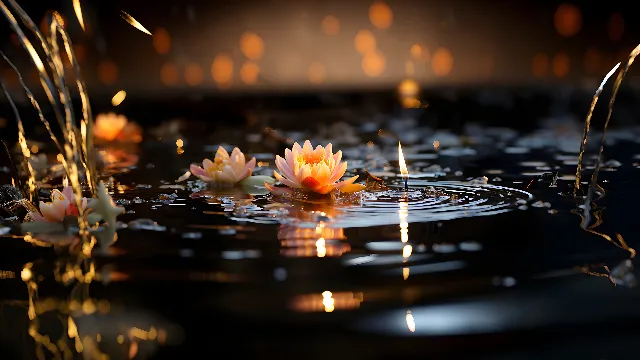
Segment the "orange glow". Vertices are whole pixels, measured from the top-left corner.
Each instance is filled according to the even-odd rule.
[[[322,20],[321,25],[323,31],[326,35],[333,36],[338,35],[340,30],[340,23],[339,19],[334,16],[330,15],[328,15]]]
[[[255,60],[259,60],[264,54],[264,42],[261,37],[256,34],[257,33],[247,32],[241,36],[240,41],[240,47],[242,52],[248,59]]]
[[[201,67],[195,63],[191,63],[186,67],[184,75],[185,77],[185,82],[190,86],[197,86],[201,84],[203,80],[203,71]]]
[[[401,174],[403,178],[408,177],[408,171],[403,154],[402,147],[401,149],[401,144],[399,141],[398,146],[398,153],[399,169]]]
[[[432,69],[434,73],[438,76],[447,76],[452,72],[454,63],[454,58],[450,50],[446,48],[438,48],[434,53],[432,59]]]
[[[257,83],[259,74],[260,73],[260,69],[258,65],[252,62],[245,62],[242,66],[240,70],[240,77],[242,81],[246,84],[253,84]]]
[[[409,60],[405,62],[405,74],[408,76],[413,76],[415,72],[415,68],[413,62],[410,60]]]
[[[617,41],[621,40],[625,30],[625,22],[623,16],[619,13],[615,13],[611,15],[608,24],[608,35],[611,41]]]
[[[179,75],[177,67],[171,63],[165,63],[161,68],[160,73],[160,77],[163,84],[169,86],[178,84],[179,79]]]
[[[563,52],[560,52],[553,58],[552,63],[552,71],[555,76],[559,77],[563,77],[567,75],[569,71],[570,67],[570,60],[567,54]]]
[[[419,95],[420,89],[419,84],[415,81],[410,79],[406,79],[401,82],[398,87],[398,93],[401,98],[415,98]]]
[[[118,77],[118,68],[116,64],[112,61],[108,60],[104,60],[99,63],[98,68],[98,74],[100,79],[104,84],[108,85],[112,85],[117,81]]]
[[[293,298],[291,302],[291,307],[294,311],[303,312],[331,312],[335,310],[347,310],[359,308],[364,296],[363,293],[341,292],[335,292],[325,291],[320,294],[315,294],[299,295]]]
[[[155,49],[158,54],[169,54],[171,47],[171,39],[170,35],[166,29],[162,28],[157,28],[154,34],[153,39],[153,44]]]
[[[310,82],[315,84],[319,84],[324,82],[326,77],[326,73],[324,65],[318,62],[314,62],[310,64],[308,71],[308,77]]]
[[[371,31],[365,30],[360,30],[356,35],[354,41],[356,50],[362,54],[375,51],[377,46],[375,37]]]
[[[73,44],[73,48],[76,59],[79,63],[83,63],[86,59],[87,55],[87,51],[85,46],[81,44]]]
[[[574,5],[570,4],[561,4],[557,9],[554,16],[554,24],[557,32],[562,36],[566,37],[570,37],[576,35],[580,31],[582,23],[582,16],[580,11],[578,7]]]
[[[585,55],[584,62],[585,71],[590,74],[594,74],[598,73],[601,67],[601,55],[596,48],[591,48],[587,50]]]
[[[382,74],[386,67],[386,60],[383,54],[379,51],[374,50],[369,52],[365,53],[362,60],[362,66],[364,73],[368,76],[372,77],[376,77]]]
[[[422,46],[419,44],[413,44],[410,49],[411,56],[416,60],[425,61],[425,62],[430,60],[430,54],[427,48]]]
[[[393,19],[393,13],[389,6],[385,2],[381,1],[376,1],[370,6],[369,11],[369,17],[370,21],[376,28],[383,29],[388,29],[392,25]]]
[[[547,55],[539,53],[535,55],[532,60],[532,74],[536,77],[545,77],[549,70],[549,60]]]
[[[230,85],[232,81],[233,76],[233,72],[234,66],[232,58],[228,55],[224,54],[221,54],[216,56],[212,64],[211,70],[211,74],[213,79],[219,86],[223,86],[225,87]]]

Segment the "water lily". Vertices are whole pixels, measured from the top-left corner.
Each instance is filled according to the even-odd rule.
[[[277,167],[280,172],[274,171],[274,176],[278,181],[292,189],[299,189],[320,194],[327,194],[336,188],[342,192],[352,192],[362,190],[365,186],[358,184],[353,184],[358,177],[357,175],[343,181],[339,181],[344,175],[347,169],[347,161],[341,162],[342,152],[339,151],[334,154],[332,150],[332,145],[330,142],[325,148],[319,145],[314,149],[308,139],[302,147],[296,142],[291,149],[286,149],[284,158],[277,156],[275,162]],[[278,190],[268,184],[264,185],[274,193]]]
[[[57,190],[53,190],[51,194],[51,202],[46,202],[40,201],[39,206],[40,214],[35,212],[29,212],[30,216],[33,221],[40,222],[62,222],[66,216],[79,216],[79,211],[74,201],[74,196],[72,188],[70,186],[65,188],[61,191]],[[85,210],[88,202],[87,198],[82,198],[82,209]]]
[[[273,178],[262,176],[251,176],[256,165],[256,159],[254,158],[247,162],[245,156],[236,146],[230,154],[220,145],[213,160],[207,159],[203,159],[203,167],[193,164],[190,167],[190,173],[211,185],[219,187],[228,187],[239,183],[242,185],[255,186],[256,184],[261,185],[266,182],[271,183],[276,182]]]
[[[117,141],[139,143],[142,139],[142,130],[139,125],[134,122],[130,122],[124,115],[119,115],[114,113],[98,114],[93,127],[94,137],[97,139],[109,142]]]

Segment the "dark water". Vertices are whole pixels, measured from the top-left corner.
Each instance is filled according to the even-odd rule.
[[[634,155],[640,148],[633,140],[635,128],[612,132],[605,168],[600,177],[607,196],[597,200],[594,208],[602,222],[592,233],[581,229],[576,200],[570,197],[575,176],[575,133],[560,126],[526,137],[501,129],[476,129],[476,138],[463,143],[445,142],[448,134],[433,134],[442,142],[437,152],[430,141],[402,139],[410,171],[409,192],[405,192],[398,176],[396,139],[381,139],[375,146],[333,145],[343,150],[353,172],[366,179],[364,169],[386,179],[389,190],[364,194],[331,204],[297,202],[234,190],[208,192],[192,180],[175,184],[191,163],[211,156],[212,144],[186,139],[183,154],[172,143],[144,142],[135,151],[140,158],[134,168],[112,172],[113,198],[128,211],[121,216],[117,242],[81,263],[82,274],[95,269],[87,283],[60,280],[80,261],[65,246],[44,248],[28,244],[18,237],[2,237],[1,269],[18,277],[0,280],[0,343],[4,359],[32,359],[41,351],[46,358],[78,356],[78,341],[86,357],[96,353],[96,347],[113,359],[136,358],[178,359],[213,358],[217,356],[394,359],[406,355],[496,359],[555,358],[634,358],[630,339],[637,339],[638,299],[629,252],[604,238],[620,234],[631,248],[638,245],[634,186],[638,178]],[[30,297],[20,275],[25,263],[32,263],[39,291]],[[257,173],[271,174],[274,155],[257,152],[258,161],[271,162]],[[70,314],[80,336],[70,338],[69,319]],[[28,320],[29,299],[34,300],[35,319]],[[247,153],[260,151],[254,143]],[[594,162],[589,150],[587,168]],[[34,338],[45,344],[39,351]]]

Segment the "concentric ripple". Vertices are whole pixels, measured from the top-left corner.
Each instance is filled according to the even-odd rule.
[[[359,205],[348,205],[338,206],[342,212],[340,216],[334,219],[333,226],[345,228],[397,224],[400,220],[408,223],[419,222],[441,221],[469,217],[494,215],[516,209],[518,205],[533,198],[532,194],[522,190],[489,184],[479,185],[456,181],[435,181],[413,182],[409,191],[405,191],[401,188],[372,193],[366,193]]]

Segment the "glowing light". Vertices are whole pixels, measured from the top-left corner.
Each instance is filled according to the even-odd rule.
[[[134,18],[130,15],[124,11],[121,10],[121,16],[124,20],[137,29],[147,34],[152,36],[151,32],[150,32],[140,23]]]
[[[410,332],[415,332],[416,328],[415,322],[410,310],[408,310],[406,316],[406,321],[408,328]]]
[[[328,15],[322,20],[321,25],[323,31],[326,35],[333,36],[338,35],[340,30],[340,23],[339,19],[334,16],[330,15]]]
[[[612,14],[609,20],[608,25],[608,33],[609,39],[613,41],[617,41],[621,40],[625,30],[625,22],[623,17],[620,13],[616,13]]]
[[[564,52],[560,52],[553,57],[552,64],[552,71],[554,75],[561,78],[567,75],[569,71],[570,67],[570,60],[568,55]]]
[[[198,64],[192,63],[185,68],[185,72],[184,74],[185,78],[185,82],[190,86],[197,86],[201,84],[203,80],[204,75],[202,68]]]
[[[177,84],[179,80],[179,75],[177,67],[171,63],[165,63],[160,70],[160,76],[162,83],[169,86]]]
[[[408,224],[407,220],[408,216],[408,203],[402,200],[399,204],[398,217],[399,215],[400,238],[402,243],[406,243],[408,240]]]
[[[557,9],[554,16],[554,24],[557,32],[562,36],[566,37],[570,37],[576,35],[580,31],[582,23],[582,16],[580,11],[578,7],[574,5],[565,3],[560,5]]]
[[[240,77],[242,81],[246,84],[253,84],[257,83],[260,71],[259,67],[256,63],[252,62],[245,62],[240,69]]]
[[[179,147],[183,147],[184,143],[182,139],[177,139],[176,142],[176,146]]]
[[[125,100],[126,96],[127,95],[125,90],[120,90],[113,96],[111,102],[113,106],[117,106],[119,105]]]
[[[31,269],[27,267],[25,267],[21,272],[21,279],[25,282],[30,281],[33,276]]]
[[[546,54],[536,54],[532,59],[532,74],[536,77],[544,77],[547,75],[549,68],[549,60]]]
[[[453,70],[453,66],[454,58],[450,50],[446,48],[438,48],[434,53],[432,57],[432,69],[435,75],[440,76],[446,76],[450,74]]]
[[[408,177],[408,172],[403,153],[401,146],[401,145],[400,141],[398,144],[398,150],[399,166],[400,172],[402,177]]]
[[[372,77],[376,77],[381,75],[384,71],[386,67],[386,60],[383,54],[379,51],[374,50],[363,55],[362,64],[363,71],[367,76]]]
[[[84,32],[85,28],[85,27],[83,19],[82,11],[79,0],[73,0],[73,8],[79,23],[83,30]]]
[[[416,98],[419,94],[420,88],[417,82],[411,79],[405,79],[399,84],[398,89],[399,96],[402,98]]]
[[[325,312],[333,312],[335,308],[334,305],[335,305],[335,301],[332,296],[333,294],[329,291],[324,291],[322,294],[323,300],[323,304],[325,308]]]
[[[406,259],[410,257],[412,253],[412,246],[408,244],[403,247],[403,253],[402,257]]]
[[[327,252],[326,249],[325,245],[326,243],[324,238],[319,238],[316,243],[317,253],[317,257],[325,257]]]
[[[318,62],[314,62],[310,64],[308,72],[308,77],[310,82],[315,84],[319,84],[324,82],[326,77],[326,74],[324,65]]]
[[[419,44],[413,44],[410,49],[411,56],[416,60],[427,61],[429,61],[430,57],[430,54],[427,48],[422,46]]]
[[[359,30],[354,39],[355,48],[359,52],[364,55],[364,54],[369,53],[375,51],[377,46],[376,39],[372,32],[368,30]]]
[[[376,28],[383,29],[388,29],[392,25],[393,21],[393,13],[389,6],[385,2],[381,1],[376,1],[369,7],[369,17],[370,21]]]
[[[167,30],[163,28],[158,28],[155,32],[153,38],[153,44],[155,49],[158,54],[169,54],[171,47],[171,38]]]
[[[232,58],[228,55],[224,54],[220,54],[215,57],[211,67],[211,74],[214,81],[220,86],[226,87],[230,85],[232,81],[233,76],[233,72],[234,66]]]
[[[241,36],[240,41],[240,46],[242,53],[249,59],[254,60],[258,60],[263,57],[264,51],[264,42],[260,36],[255,33],[251,32],[247,32]]]
[[[404,280],[408,279],[408,278],[410,274],[410,268],[406,267],[404,268],[403,269],[403,278]]]
[[[109,60],[104,60],[99,63],[98,68],[98,74],[100,79],[104,84],[108,85],[112,85],[117,81],[118,77],[118,69],[117,65],[113,62]]]
[[[38,153],[39,149],[40,148],[36,145],[32,145],[30,149],[33,154]]]

